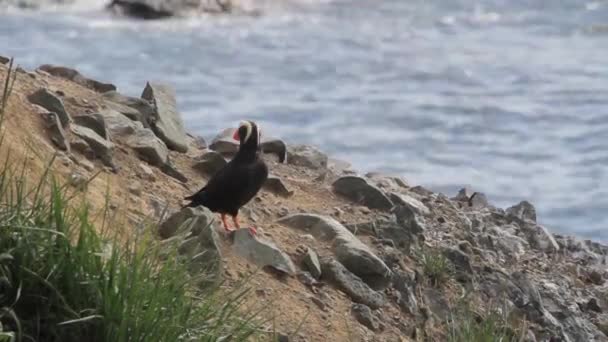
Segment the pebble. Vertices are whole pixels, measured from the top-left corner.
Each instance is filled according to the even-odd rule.
[[[140,196],[142,193],[142,187],[140,183],[136,181],[135,182],[131,182],[128,187],[129,192],[134,195],[136,196]]]
[[[148,166],[142,163],[141,162],[138,166],[138,170],[137,175],[141,178],[145,180],[154,182],[156,179],[154,173],[154,171]]]

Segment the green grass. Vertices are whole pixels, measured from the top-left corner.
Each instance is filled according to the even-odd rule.
[[[112,342],[131,341],[243,341],[250,337],[257,337],[256,331],[261,323],[256,312],[244,307],[244,300],[249,291],[243,286],[231,292],[222,291],[219,286],[203,291],[192,285],[197,281],[188,272],[186,266],[179,261],[174,250],[168,251],[173,257],[166,257],[168,250],[151,237],[141,238],[137,242],[119,243],[117,239],[97,233],[92,224],[87,201],[70,194],[69,187],[58,183],[50,173],[52,159],[44,175],[38,179],[31,179],[26,162],[14,164],[8,150],[7,157],[0,163],[0,324],[0,341],[37,341],[41,342],[102,341]],[[15,78],[11,61],[9,72],[1,87],[0,126],[5,115],[6,106]],[[104,227],[101,231],[112,231],[111,227]],[[4,135],[0,131],[0,148]]]
[[[436,250],[428,248],[424,248],[414,253],[414,254],[418,262],[422,267],[425,276],[433,286],[438,287],[450,278],[453,272],[453,266],[449,260],[440,252]]]

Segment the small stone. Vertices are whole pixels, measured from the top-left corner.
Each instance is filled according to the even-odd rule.
[[[69,184],[74,187],[79,188],[85,185],[88,181],[87,177],[80,173],[76,171],[73,171],[69,176]]]
[[[234,232],[234,249],[239,255],[260,266],[270,266],[278,270],[288,274],[295,274],[295,267],[288,255],[281,250],[273,243],[252,235],[249,231],[249,229],[243,228],[244,229],[239,229]]]
[[[295,193],[293,190],[289,190],[284,182],[278,177],[273,175],[269,175],[266,181],[263,186],[264,189],[279,196],[286,198],[291,196]]]
[[[322,271],[325,276],[334,283],[355,302],[367,305],[371,308],[375,309],[379,308],[385,304],[385,299],[382,293],[373,290],[358,277],[346,269],[342,264],[337,261],[332,259],[322,261]]]
[[[603,285],[604,281],[604,280],[601,273],[596,270],[592,270],[589,274],[589,276],[588,277],[590,282],[596,285]]]
[[[130,182],[129,186],[128,187],[129,192],[134,195],[139,196],[142,194],[142,187],[140,183],[138,182]]]
[[[91,161],[84,159],[80,159],[79,161],[78,159],[78,164],[82,166],[84,169],[90,172],[94,171],[95,167],[95,166]]]
[[[66,136],[61,123],[58,116],[55,113],[47,112],[41,114],[45,121],[46,125],[50,132],[50,136],[51,140],[60,150],[70,152],[70,146],[67,141]]]
[[[148,181],[152,181],[152,182],[156,180],[156,178],[154,174],[154,171],[148,166],[146,164],[140,163],[138,166],[137,175],[141,178]]]
[[[297,145],[288,149],[288,155],[287,162],[292,165],[301,166],[316,170],[321,169],[326,169],[328,162],[328,157],[323,153],[316,148],[308,145]]]
[[[380,190],[376,187],[370,184],[363,178],[355,176],[344,176],[335,181],[332,186],[334,191],[338,194],[344,196],[354,202],[362,204],[371,209],[375,209],[388,210],[392,208],[393,204],[389,198]]]
[[[157,137],[154,134],[150,129],[138,129],[127,141],[127,145],[134,149],[141,159],[154,166],[160,167],[166,163],[168,159],[168,150],[166,145]]]
[[[586,309],[592,311],[600,313],[604,312],[603,311],[599,304],[597,299],[595,298],[591,298],[586,304]]]
[[[82,139],[88,144],[95,154],[105,165],[109,166],[113,166],[112,158],[114,145],[110,142],[104,139],[100,136],[94,131],[88,128],[82,126],[76,125],[71,125],[71,129],[72,133]]]
[[[35,92],[28,96],[28,100],[32,103],[40,106],[46,109],[50,112],[55,113],[58,117],[62,127],[64,128],[72,121],[64,106],[63,101],[55,95],[50,92],[44,88],[40,88]]]
[[[310,297],[311,300],[319,309],[324,310],[326,309],[326,304],[320,298],[313,296]]]
[[[314,278],[319,279],[321,276],[321,267],[317,254],[311,248],[307,248],[305,257],[304,257],[303,261],[306,266],[308,270]]]
[[[363,304],[352,304],[351,310],[353,314],[357,321],[368,328],[373,331],[379,331],[379,325],[370,308]]]

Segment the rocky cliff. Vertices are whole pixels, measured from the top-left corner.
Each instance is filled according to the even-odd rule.
[[[468,341],[482,336],[514,341],[608,341],[608,248],[596,242],[553,234],[537,222],[534,206],[524,201],[504,210],[491,205],[482,193],[469,194],[465,189],[451,197],[411,184],[401,178],[376,173],[360,174],[345,162],[332,159],[314,147],[286,145],[279,137],[265,139],[263,149],[272,175],[261,193],[241,211],[242,221],[258,228],[258,238],[251,237],[245,229],[226,235],[214,215],[203,208],[180,209],[183,197],[197,190],[237,150],[228,127],[209,142],[186,132],[176,105],[179,97],[168,84],[146,83],[139,98],[123,95],[111,84],[93,80],[69,68],[46,65],[30,72],[19,68],[4,124],[14,154],[31,155],[30,172],[37,173],[55,156],[54,173],[85,194],[93,210],[113,210],[115,219],[125,224],[111,226],[126,239],[153,228],[160,243],[176,247],[181,258],[191,265],[192,274],[205,274],[200,286],[220,282],[228,289],[246,279],[254,289],[248,301],[268,305],[263,314],[273,319],[267,328],[281,331],[283,341]],[[0,80],[7,74],[6,61],[0,57]]]

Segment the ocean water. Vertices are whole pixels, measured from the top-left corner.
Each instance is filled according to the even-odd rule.
[[[47,6],[33,12],[7,8],[0,11],[0,55],[15,56],[18,63],[30,69],[45,63],[73,66],[90,77],[115,83],[123,93],[139,96],[147,80],[167,82],[176,88],[179,108],[189,130],[210,139],[222,128],[236,125],[244,117],[259,121],[265,134],[280,137],[291,143],[314,144],[334,157],[349,161],[360,171],[381,171],[401,175],[410,182],[452,195],[464,185],[485,193],[492,202],[503,208],[526,198],[536,205],[540,221],[554,231],[608,241],[608,1],[563,0],[559,1],[367,0],[306,1],[268,0],[248,4],[263,10],[260,16],[206,16],[150,22],[113,17],[102,10],[104,1],[82,0],[68,6]]]

